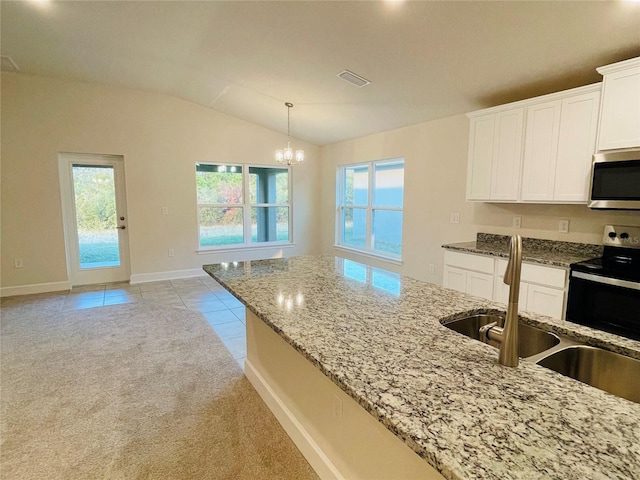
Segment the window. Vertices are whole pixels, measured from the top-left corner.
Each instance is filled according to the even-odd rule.
[[[404,180],[404,159],[394,159],[339,167],[338,176],[337,241],[338,245],[393,259],[401,259]]]
[[[289,168],[279,168],[239,165],[205,164],[196,164],[196,179],[199,234],[199,247],[205,249],[234,246],[239,247],[278,242],[290,242],[291,230]]]

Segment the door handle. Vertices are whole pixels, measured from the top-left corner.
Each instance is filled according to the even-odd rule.
[[[116,228],[124,230],[126,227],[127,226],[121,225],[123,226],[119,226]]]

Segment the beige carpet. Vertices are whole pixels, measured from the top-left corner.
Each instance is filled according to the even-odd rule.
[[[317,479],[315,474],[243,375],[238,365],[201,315],[192,311],[137,304],[62,312],[56,295],[32,296],[31,301],[2,299],[1,402],[1,440],[0,475],[3,480],[55,479]]]

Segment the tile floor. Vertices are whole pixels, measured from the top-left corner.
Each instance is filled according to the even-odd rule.
[[[245,307],[211,277],[199,277],[152,282],[135,285],[130,285],[125,283],[94,285],[73,288],[66,296],[62,310],[73,310],[119,304],[142,302],[192,310],[202,313],[232,355],[243,369],[246,352]]]

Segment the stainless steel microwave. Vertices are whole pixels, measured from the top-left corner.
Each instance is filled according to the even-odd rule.
[[[591,174],[589,207],[597,209],[640,209],[640,150],[626,150],[628,151],[606,152],[598,153],[593,156]]]

